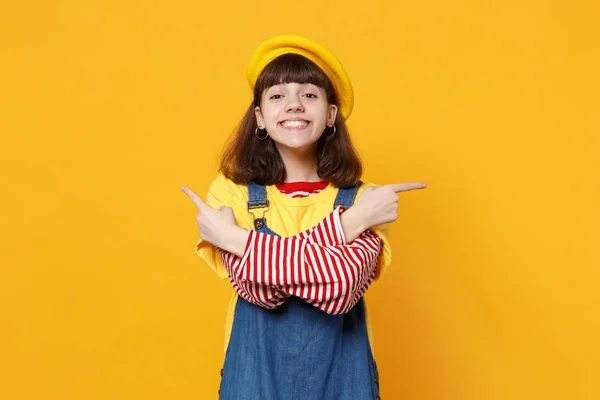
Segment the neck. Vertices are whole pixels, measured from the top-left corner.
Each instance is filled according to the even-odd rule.
[[[316,146],[309,149],[302,149],[278,148],[280,154],[284,164],[286,173],[285,176],[285,182],[295,182],[299,181],[310,182],[315,182],[323,180],[317,175],[317,167]]]

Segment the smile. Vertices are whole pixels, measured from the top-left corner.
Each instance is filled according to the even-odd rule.
[[[290,128],[294,129],[303,128],[307,127],[310,123],[311,122],[300,120],[287,120],[280,123],[284,128]]]

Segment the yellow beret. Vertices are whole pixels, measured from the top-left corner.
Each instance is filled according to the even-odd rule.
[[[354,98],[353,89],[348,76],[339,60],[330,52],[326,49],[304,37],[296,34],[287,34],[277,36],[267,40],[259,45],[251,56],[247,70],[247,78],[253,92],[255,84],[262,70],[274,59],[284,54],[292,53],[301,55],[312,61],[324,71],[334,86],[339,104],[338,105],[341,116],[346,120],[350,115],[353,108]]]

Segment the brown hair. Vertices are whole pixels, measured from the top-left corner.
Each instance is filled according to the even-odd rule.
[[[219,170],[228,178],[238,184],[247,184],[251,182],[266,185],[283,183],[285,176],[285,167],[273,140],[269,137],[265,140],[259,140],[254,133],[257,127],[255,107],[260,105],[262,93],[271,86],[284,83],[311,83],[326,90],[328,104],[337,104],[336,94],[333,85],[325,73],[312,61],[300,55],[294,54],[285,54],[275,59],[264,68],[257,80],[254,91],[254,100],[231,136],[222,153]],[[362,164],[353,146],[344,120],[338,113],[335,123],[336,133],[330,136],[323,134],[317,144],[317,173],[322,178],[330,181],[338,188],[355,186],[362,175]]]

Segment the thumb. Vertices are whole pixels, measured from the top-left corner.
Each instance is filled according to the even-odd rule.
[[[233,209],[231,207],[222,205],[219,209],[219,211],[222,211],[228,213],[232,215],[234,215]]]

